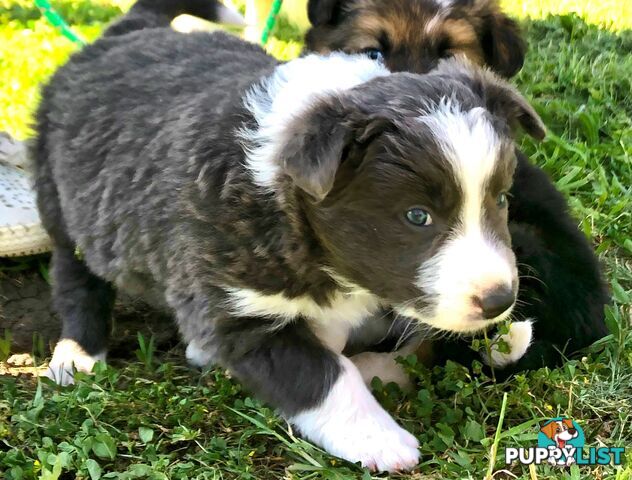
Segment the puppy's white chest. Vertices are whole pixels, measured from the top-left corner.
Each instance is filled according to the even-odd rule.
[[[379,308],[380,304],[376,297],[368,293],[349,293],[347,294],[342,294],[328,307],[309,319],[310,319],[313,330],[323,343],[333,351],[337,353],[341,353],[346,345],[350,332],[354,328],[361,326],[363,322]]]
[[[350,330],[361,325],[364,320],[375,312],[380,306],[379,298],[366,291],[336,292],[329,304],[325,306],[317,304],[310,296],[303,296],[290,299],[281,293],[272,295],[264,295],[254,290],[228,288],[227,292],[229,297],[229,309],[233,315],[248,316],[277,317],[278,321],[274,327],[279,327],[298,318],[304,318],[308,321],[314,332],[328,348],[336,352],[341,352],[347,341]]]

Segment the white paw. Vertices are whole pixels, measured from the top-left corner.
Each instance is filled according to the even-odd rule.
[[[373,378],[378,377],[385,384],[393,382],[400,386],[403,390],[410,389],[412,385],[409,377],[402,366],[395,360],[400,356],[405,356],[405,353],[397,351],[384,353],[372,352],[364,352],[351,357],[351,359],[360,372],[365,384],[370,385]]]
[[[97,361],[105,361],[106,353],[104,352],[93,356],[88,354],[78,343],[70,339],[61,339],[56,346],[51,360],[47,369],[42,375],[53,380],[58,384],[64,386],[74,384],[74,373],[77,371],[86,373],[90,373]]]
[[[327,396],[319,407],[300,413],[289,420],[295,424],[303,435],[321,446],[330,453],[352,462],[360,462],[363,466],[375,471],[386,471],[391,472],[409,470],[416,466],[419,460],[418,443],[415,437],[398,425],[392,418],[378,403],[368,390],[359,372],[350,360],[344,357],[339,357],[342,369],[339,377]]]
[[[331,440],[325,447],[331,453],[352,462],[360,462],[362,466],[374,471],[382,471],[393,472],[410,470],[418,464],[419,459],[418,442],[415,437],[401,427],[385,412],[375,410],[358,416],[351,425],[347,425],[348,430],[344,433],[340,432],[336,433],[337,438]]]
[[[209,365],[213,362],[214,357],[213,352],[200,348],[195,340],[192,340],[188,345],[186,349],[185,355],[188,363],[192,366],[200,368],[205,367]]]
[[[533,334],[533,328],[532,321],[528,320],[527,321],[513,322],[509,325],[509,333],[499,337],[510,347],[509,353],[500,352],[497,343],[499,339],[498,335],[492,340],[493,344],[491,348],[491,355],[484,354],[483,359],[486,364],[501,368],[518,361],[527,351],[531,343]]]

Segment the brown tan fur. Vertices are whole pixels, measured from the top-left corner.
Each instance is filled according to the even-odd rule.
[[[558,422],[554,421],[547,424],[541,427],[541,432],[545,434],[549,438],[553,440],[556,433],[560,433],[560,427]],[[574,429],[573,423],[571,419],[564,419],[561,421],[566,428],[567,429]]]
[[[503,76],[513,76],[523,64],[525,46],[516,23],[501,12],[496,0],[453,0],[447,7],[448,1],[424,0],[310,0],[308,7],[312,27],[306,36],[306,45],[309,50],[325,53],[336,49],[352,53],[378,49],[383,53],[386,66],[395,71],[406,70],[420,73],[431,70],[441,58],[462,55],[481,65],[487,65]]]

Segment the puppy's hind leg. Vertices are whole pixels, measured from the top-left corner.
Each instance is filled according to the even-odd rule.
[[[73,249],[66,247],[57,247],[53,254],[53,268],[52,273],[54,306],[63,323],[61,336],[55,348],[52,359],[45,375],[62,385],[74,383],[74,371],[90,372],[96,362],[105,360],[110,319],[114,298],[114,290],[108,283],[92,274],[84,262],[76,257]]]

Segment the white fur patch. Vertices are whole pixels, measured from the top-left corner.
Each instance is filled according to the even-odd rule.
[[[105,361],[106,357],[106,351],[93,356],[89,355],[85,351],[76,341],[69,339],[62,339],[57,344],[54,350],[53,356],[46,371],[42,375],[54,380],[58,384],[63,386],[67,385],[74,384],[74,372],[77,371],[89,374],[97,361]]]
[[[229,308],[232,314],[238,316],[253,316],[274,317],[279,319],[278,327],[300,316],[309,320],[313,329],[324,344],[337,353],[341,352],[347,340],[349,332],[352,328],[360,325],[364,319],[371,315],[381,306],[377,297],[365,290],[358,289],[348,292],[336,292],[329,306],[318,305],[310,296],[303,296],[291,299],[281,293],[272,295],[265,295],[250,289],[226,288],[229,299]]]
[[[487,184],[493,172],[501,150],[501,142],[496,132],[485,116],[485,111],[482,107],[463,112],[455,102],[443,101],[437,110],[419,119],[424,125],[430,128],[438,142],[445,157],[451,164],[457,180],[463,191],[463,205],[456,229],[437,254],[420,266],[417,284],[422,291],[439,300],[433,312],[417,312],[410,308],[399,308],[400,313],[411,316],[439,329],[457,332],[475,331],[487,327],[490,321],[483,319],[474,310],[473,297],[484,295],[486,291],[501,287],[511,288],[517,274],[513,252],[483,228],[484,204]],[[505,319],[510,313],[510,309],[493,320],[498,321]]]
[[[454,0],[435,0],[435,4],[442,8],[447,9],[452,7],[454,3]]]
[[[445,99],[433,113],[419,118],[421,122],[432,130],[434,137],[439,143],[445,157],[450,163],[464,194],[464,207],[461,216],[461,223],[464,234],[472,231],[480,233],[483,210],[483,203],[486,185],[493,172],[500,153],[501,142],[494,128],[486,117],[486,111],[482,108],[475,108],[468,111],[462,111],[458,103]]]
[[[318,407],[301,413],[289,419],[305,437],[319,445],[332,454],[352,462],[361,462],[363,466],[374,470],[391,472],[412,469],[419,461],[418,443],[415,437],[400,427],[386,411],[382,408],[369,391],[357,369],[348,358],[339,357],[342,368],[341,374],[325,399]]]
[[[341,53],[333,53],[328,55],[309,55],[278,66],[272,75],[251,89],[246,95],[245,104],[256,120],[257,128],[250,130],[244,130],[239,133],[247,154],[246,163],[258,185],[267,188],[273,187],[280,168],[274,159],[280,147],[278,140],[295,117],[304,112],[320,98],[324,96],[347,90],[374,78],[389,75],[389,71],[378,62],[370,59],[365,55],[349,55]]]
[[[195,367],[201,368],[208,366],[213,363],[215,357],[213,353],[200,347],[198,343],[194,340],[188,344],[185,352],[185,356],[189,364]]]
[[[491,347],[491,355],[484,354],[483,359],[486,364],[501,368],[518,361],[527,351],[532,341],[533,333],[533,326],[531,321],[522,321],[518,322],[512,322],[509,326],[509,333],[500,336],[496,335],[493,340],[493,344]],[[497,343],[500,337],[510,348],[510,353],[504,353],[499,351]]]
[[[377,377],[385,384],[392,382],[396,383],[401,389],[406,390],[411,388],[412,384],[408,375],[400,364],[395,360],[399,357],[405,356],[413,352],[400,350],[393,352],[364,352],[353,356],[351,359],[358,369],[366,385],[370,385],[374,377]]]

